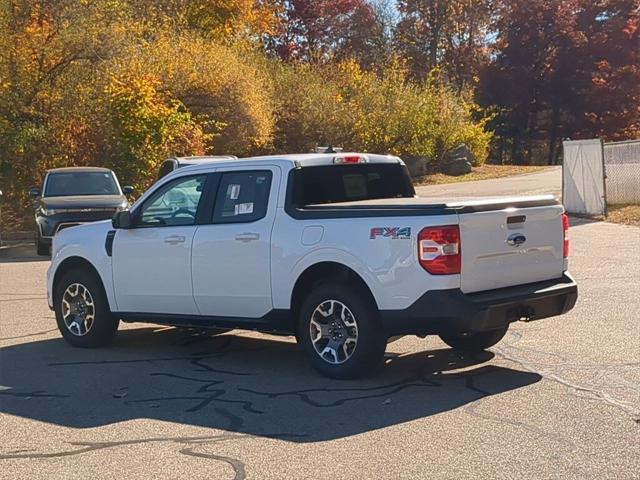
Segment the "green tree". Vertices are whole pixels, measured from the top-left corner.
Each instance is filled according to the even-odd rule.
[[[162,81],[162,88],[182,103],[207,135],[206,152],[242,155],[265,151],[270,148],[273,131],[273,108],[264,73],[260,71],[255,54],[221,45],[194,35],[166,35],[133,50],[114,63],[112,70],[125,73],[129,72],[138,75],[151,74]]]
[[[272,75],[276,98],[281,99],[276,109],[277,123],[275,142],[276,148],[289,148],[295,151],[309,151],[318,144],[331,144],[351,150],[396,154],[407,158],[422,157],[433,163],[440,159],[444,151],[461,143],[469,144],[479,164],[484,162],[491,135],[484,130],[484,122],[473,121],[473,106],[464,102],[450,89],[446,89],[431,81],[420,87],[407,81],[407,73],[400,62],[394,60],[381,72],[366,72],[353,60],[336,65],[326,66],[319,72],[310,65],[297,65],[293,67],[276,66]]]
[[[181,103],[158,90],[162,83],[156,78],[147,74],[139,77],[127,75],[122,77],[112,77],[106,91],[111,123],[110,136],[107,149],[108,153],[107,164],[117,172],[121,180],[136,187],[140,191],[146,188],[155,177],[159,163],[170,156],[190,154],[200,154],[204,152],[206,137],[199,125],[194,122],[191,115]]]

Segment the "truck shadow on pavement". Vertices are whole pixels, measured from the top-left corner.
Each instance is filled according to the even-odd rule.
[[[447,349],[388,355],[384,365],[374,376],[356,381],[337,381],[322,377],[309,367],[294,342],[286,338],[227,334],[215,337],[172,329],[145,327],[120,331],[113,345],[97,350],[74,349],[58,338],[35,341],[0,348],[0,412],[74,428],[88,428],[141,418],[146,418],[219,429],[224,431],[301,442],[316,442],[351,436],[452,410],[483,398],[530,385],[542,379],[538,374],[486,364],[494,355],[489,352],[469,358]]]

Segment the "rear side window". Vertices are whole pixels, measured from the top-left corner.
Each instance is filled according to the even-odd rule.
[[[271,171],[244,171],[223,173],[218,190],[214,211],[213,223],[242,223],[251,222],[261,219],[266,215],[272,176]]]
[[[406,168],[399,164],[359,164],[355,165],[339,165],[304,167],[294,171],[293,184],[293,202],[296,207],[363,200],[413,197],[415,192]]]

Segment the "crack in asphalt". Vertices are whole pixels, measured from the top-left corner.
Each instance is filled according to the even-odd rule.
[[[180,356],[162,357],[152,357],[117,360],[98,360],[84,361],[62,362],[53,362],[48,364],[48,366],[69,366],[92,365],[128,364],[135,363],[150,363],[158,361],[172,361],[193,360],[194,364],[207,371],[212,372],[236,375],[242,376],[247,375],[251,375],[250,373],[220,370],[201,364],[201,360],[212,358],[218,358],[231,353],[241,353],[245,354],[265,350],[266,346],[252,349],[244,348],[239,348],[232,350],[214,352],[216,353],[196,352]]]
[[[230,466],[233,471],[233,480],[244,480],[246,476],[246,464],[238,458],[211,453],[196,451],[196,448],[207,447],[219,443],[242,439],[259,438],[250,434],[226,432],[221,434],[200,436],[170,437],[156,437],[116,441],[90,442],[66,442],[71,446],[76,448],[51,452],[38,452],[31,449],[21,449],[6,454],[0,453],[0,460],[23,459],[27,460],[59,458],[81,455],[97,451],[127,446],[155,443],[174,443],[184,447],[177,451],[183,455],[217,461]],[[230,420],[229,429],[239,426],[238,422],[242,423],[242,419],[219,407],[216,411]],[[260,436],[279,439],[292,439],[302,437],[302,435],[291,433],[280,433],[267,433]]]
[[[514,426],[525,430],[531,433],[537,434],[540,437],[544,437],[553,441],[565,448],[565,455],[573,452],[578,449],[577,445],[563,436],[543,429],[521,420],[516,420],[507,418],[503,415],[499,416],[490,415],[480,412],[479,410],[485,397],[491,396],[491,392],[480,388],[475,385],[476,376],[467,376],[465,380],[467,388],[482,395],[476,402],[468,404],[464,409],[465,413],[478,418],[500,424],[504,424]],[[552,455],[558,457],[557,452]]]
[[[640,410],[633,404],[616,398],[602,389],[604,385],[595,383],[604,379],[609,381],[612,379],[603,375],[611,375],[611,370],[617,374],[619,369],[640,367],[640,362],[633,362],[618,364],[588,364],[572,363],[560,354],[515,345],[522,339],[522,331],[511,329],[507,341],[492,348],[495,353],[505,360],[513,362],[527,371],[540,374],[542,377],[560,384],[575,392],[575,394],[585,394],[593,400],[600,401],[621,410],[637,423],[640,423]],[[592,384],[582,385],[565,378],[567,367],[576,370],[582,370],[593,373]],[[536,353],[559,359],[561,363],[539,362],[528,360],[522,355],[517,353]],[[640,389],[637,384],[618,377],[617,379],[626,388],[630,389],[640,397]]]
[[[0,460],[19,459],[47,459],[76,456],[101,450],[152,443],[174,443],[185,446],[178,451],[184,455],[217,461],[229,465],[234,471],[233,480],[244,480],[246,476],[245,464],[240,460],[236,458],[209,453],[198,452],[194,450],[195,446],[207,446],[231,440],[250,437],[244,434],[225,433],[215,435],[188,437],[160,437],[108,442],[67,442],[71,446],[80,448],[44,453],[17,453],[0,454]]]
[[[14,397],[25,398],[29,399],[30,398],[70,398],[70,395],[58,394],[50,394],[43,390],[40,390],[28,392],[20,392],[8,391],[4,390],[0,392],[0,396]]]
[[[214,402],[241,404],[244,411],[252,413],[261,414],[264,412],[254,407],[252,402],[241,400],[234,400],[219,398],[227,393],[227,390],[222,388],[212,388],[225,382],[223,380],[213,379],[203,379],[163,372],[153,372],[148,375],[151,377],[165,377],[199,383],[205,383],[194,393],[203,395],[171,396],[154,397],[143,399],[125,401],[125,405],[130,405],[152,403],[152,404],[165,401],[183,401],[187,400],[200,401],[199,403],[186,409],[185,412],[189,413],[196,412],[203,409]],[[244,372],[238,372],[230,370],[216,369],[201,362],[210,357],[200,356],[194,358],[189,358],[189,364],[199,367],[194,372],[203,372],[236,376],[247,376],[253,374]],[[224,352],[225,355],[230,352]]]
[[[245,465],[243,462],[235,458],[212,454],[203,453],[197,452],[192,448],[184,448],[179,451],[182,454],[194,457],[200,458],[211,459],[219,461],[226,463],[231,466],[234,472],[233,480],[242,480],[246,478]]]
[[[412,387],[441,387],[442,384],[426,379],[421,379],[420,381],[398,382],[387,385],[373,387],[357,388],[345,388],[341,389],[325,388],[298,390],[279,392],[266,392],[240,387],[237,390],[261,396],[265,396],[271,398],[276,398],[284,396],[296,396],[303,402],[313,407],[322,408],[329,408],[343,405],[348,402],[370,399],[389,396]],[[323,403],[311,399],[309,393],[316,393],[356,392],[372,391],[373,390],[383,390],[382,392],[370,395],[364,395],[352,397],[341,398],[328,403]]]

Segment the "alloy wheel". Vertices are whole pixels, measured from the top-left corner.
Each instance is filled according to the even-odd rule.
[[[356,349],[358,338],[358,329],[356,320],[350,309],[343,303],[337,300],[332,299],[324,301],[316,307],[311,316],[309,331],[314,350],[326,362],[332,364],[341,364],[350,359]]]
[[[66,327],[73,335],[80,336],[86,335],[92,328],[95,318],[95,307],[93,298],[89,290],[83,285],[79,283],[73,283],[67,287],[62,296],[62,315]]]

